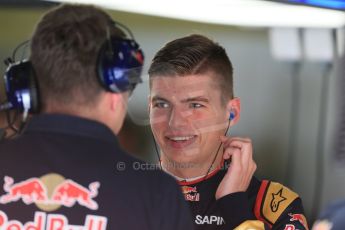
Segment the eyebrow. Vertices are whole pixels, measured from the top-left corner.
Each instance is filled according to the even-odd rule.
[[[153,96],[152,99],[153,102],[158,101],[168,101],[168,100],[162,97],[158,96]]]
[[[186,103],[194,101],[199,101],[208,103],[209,101],[209,99],[203,96],[195,96],[197,97],[192,97],[181,100],[182,103]],[[170,101],[162,97],[158,96],[153,96],[152,99],[153,102],[158,101]]]
[[[207,98],[203,96],[195,96],[197,97],[193,97],[181,100],[182,103],[195,101],[208,102],[209,102],[208,98]]]

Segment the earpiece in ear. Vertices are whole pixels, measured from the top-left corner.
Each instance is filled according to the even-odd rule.
[[[231,121],[235,118],[235,114],[232,110],[230,113],[229,120]]]

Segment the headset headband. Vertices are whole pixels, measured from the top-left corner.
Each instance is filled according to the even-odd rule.
[[[144,55],[138,44],[135,40],[130,30],[122,24],[117,22],[112,22],[112,24],[123,31],[124,28],[131,37],[131,39],[127,39],[118,37],[111,37],[107,35],[106,41],[102,45],[98,54],[96,66],[96,74],[102,87],[106,90],[111,92],[118,93],[134,90],[136,84],[142,82],[141,78],[141,74],[144,61]],[[7,102],[1,105],[0,106],[0,110],[17,109],[21,112],[37,113],[39,110],[39,98],[38,85],[36,81],[34,68],[29,60],[23,59],[18,62],[13,61],[9,58],[5,62],[8,66],[4,76],[6,88]],[[27,41],[17,46],[14,51],[13,60],[14,58],[16,50],[29,42]]]

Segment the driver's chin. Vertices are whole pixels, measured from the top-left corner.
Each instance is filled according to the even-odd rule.
[[[167,157],[176,162],[192,162],[199,158],[200,156],[200,149],[196,147],[194,148],[189,148],[173,151],[167,151]]]
[[[166,163],[171,164],[180,168],[184,169],[192,167],[194,167],[202,165],[202,162],[206,160],[202,158],[199,152],[185,152],[177,155],[172,153],[166,155],[167,161]]]

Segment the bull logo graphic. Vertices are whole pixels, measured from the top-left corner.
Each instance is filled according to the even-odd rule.
[[[28,205],[37,202],[43,202],[47,200],[48,199],[47,195],[47,191],[45,185],[37,178],[31,178],[21,182],[14,184],[14,182],[13,178],[6,176],[4,178],[4,184],[3,188],[5,192],[8,192],[4,195],[0,196],[0,203],[2,204],[6,204],[12,202],[17,201],[21,198],[23,202]]]
[[[26,205],[34,204],[51,205],[62,205],[68,207],[72,207],[77,203],[80,205],[93,210],[98,210],[98,205],[94,199],[98,194],[98,190],[100,186],[100,183],[96,181],[89,184],[88,188],[84,187],[76,182],[70,179],[64,180],[55,186],[54,190],[49,190],[53,192],[49,194],[47,188],[40,178],[31,178],[14,184],[14,178],[5,175],[3,188],[6,193],[0,196],[0,204],[5,204],[18,201],[21,199]]]

